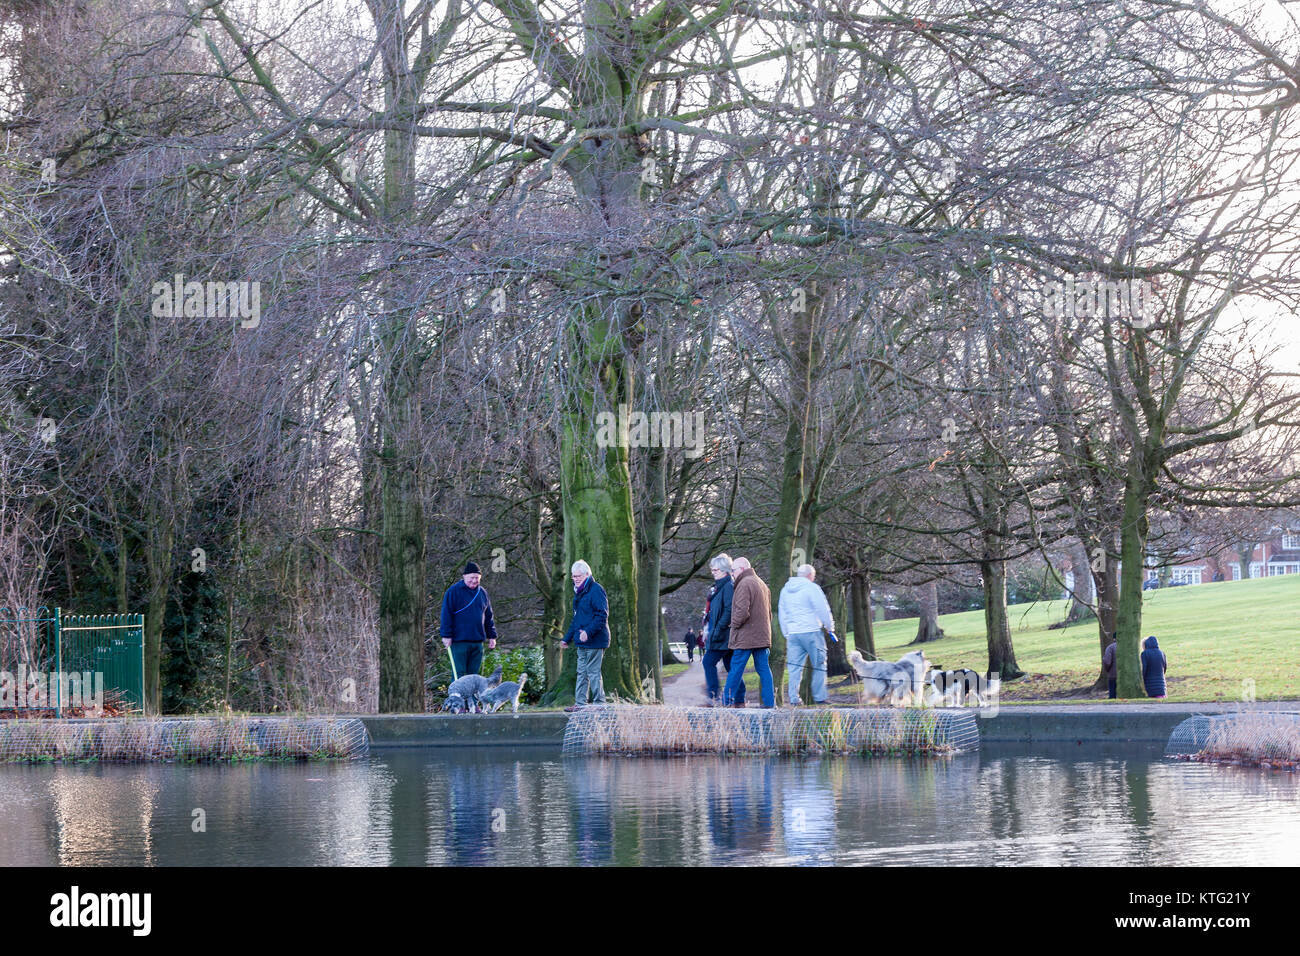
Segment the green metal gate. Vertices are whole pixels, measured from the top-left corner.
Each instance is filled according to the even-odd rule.
[[[69,702],[65,697],[68,682],[58,677],[69,673],[102,675],[104,694],[114,693],[129,710],[143,711],[144,680],[143,641],[144,618],[142,614],[63,615],[60,608],[42,608],[0,608],[0,647],[6,658],[18,655],[16,660],[0,660],[0,667],[8,672],[11,685],[20,669],[47,674],[48,699],[41,707],[53,707],[60,717]]]

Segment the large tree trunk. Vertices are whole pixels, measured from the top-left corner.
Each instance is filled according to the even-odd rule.
[[[784,445],[785,453],[783,458],[781,492],[771,552],[769,556],[766,581],[775,593],[790,574],[797,532],[798,518],[803,508],[804,494],[804,420],[793,418],[788,422]],[[786,655],[786,644],[775,613],[772,614],[772,646],[769,659],[776,686],[776,703],[784,701],[784,686],[776,676],[784,671]],[[776,603],[774,594],[774,612]]]
[[[649,450],[646,456],[647,499],[645,520],[640,530],[637,597],[639,670],[642,675],[653,677],[653,695],[655,700],[662,700],[662,649],[660,637],[661,629],[666,628],[661,612],[659,594],[662,544],[666,511],[666,479],[668,463],[666,449],[656,447]]]
[[[146,715],[157,715],[161,713],[161,649],[167,601],[172,574],[172,559],[175,531],[173,524],[152,507],[149,511],[149,526],[146,531],[146,555],[149,590],[144,632],[144,707]]]
[[[628,699],[639,699],[637,628],[637,562],[630,475],[626,447],[593,448],[596,423],[592,395],[574,397],[563,431],[561,465],[566,563],[584,559],[608,595],[611,642],[603,660],[604,692]],[[621,361],[601,368],[600,379],[617,404],[627,398]],[[565,665],[549,698],[554,701],[573,694],[576,676],[576,654],[565,652]]]
[[[379,620],[379,712],[423,712],[425,702],[425,615],[426,531],[419,475],[419,381],[422,353],[409,294],[398,266],[386,273],[380,336],[383,372],[379,474],[381,518]],[[419,101],[419,79],[410,66],[408,43],[410,35],[399,5],[387,4],[376,12],[376,31],[383,55],[385,108],[389,114],[410,115]],[[383,184],[380,211],[386,223],[402,224],[411,214],[414,203],[415,135],[413,129],[395,124],[384,133]]]
[[[918,631],[911,644],[918,644],[938,640],[944,638],[944,632],[939,626],[937,619],[938,600],[937,595],[937,582],[933,581],[913,589],[919,605]]]
[[[866,573],[855,569],[855,573],[851,577],[851,599],[854,646],[868,661],[877,657],[874,641],[874,632],[870,599],[870,580]]]
[[[992,551],[988,542],[986,546],[984,559],[979,563],[984,595],[988,658],[988,676],[999,675],[1004,681],[1024,676],[1016,662],[1010,633],[1006,602],[1006,566],[999,553]]]
[[[1144,463],[1135,454],[1125,486],[1123,515],[1121,527],[1119,604],[1116,629],[1118,633],[1117,662],[1117,696],[1125,699],[1142,697],[1145,693],[1141,678],[1139,660],[1143,594],[1142,581],[1148,529],[1147,509],[1149,490]]]
[[[1070,599],[1064,622],[1068,624],[1076,623],[1094,615],[1095,603],[1094,586],[1092,572],[1086,547],[1083,542],[1079,540],[1071,550],[1070,556],[1073,575],[1073,592]]]
[[[555,533],[549,562],[544,559],[542,552],[543,537],[541,531],[541,498],[535,498],[533,506],[532,527],[536,574],[543,587],[543,616],[540,627],[546,685],[548,689],[554,686],[563,668],[563,663],[559,646],[564,630],[566,586],[569,580],[564,564],[563,537],[561,533]]]
[[[846,600],[847,584],[842,581],[831,585],[828,597],[837,630],[838,641],[831,641],[827,637],[827,677],[842,676],[851,672],[846,649],[847,631]]]
[[[1114,550],[1113,538],[1108,534],[1104,557],[1091,572],[1096,594],[1096,608],[1098,625],[1099,651],[1103,656],[1112,634],[1116,633],[1119,602],[1119,587],[1118,560]],[[1099,674],[1094,686],[1094,690],[1107,690],[1108,679],[1098,657]]]
[[[780,498],[767,571],[767,582],[774,592],[781,588],[796,564],[794,551],[799,535],[799,521],[806,508],[808,486],[805,475],[810,427],[814,344],[812,333],[813,316],[820,310],[823,299],[812,289],[804,290],[803,311],[792,311],[790,343],[791,365],[791,386],[783,448]],[[784,671],[786,658],[786,643],[777,620],[774,594],[770,662],[776,684],[776,703],[783,702],[784,686],[776,676]],[[804,554],[803,562],[811,561],[811,554]]]
[[[641,140],[626,130],[641,119],[646,79],[634,66],[635,48],[626,35],[618,10],[608,3],[594,0],[583,7],[583,49],[572,74],[564,79],[581,128],[612,130],[610,135],[581,140],[563,159],[589,229],[593,255],[574,269],[576,306],[563,336],[566,356],[561,443],[561,488],[567,561],[586,560],[609,596],[611,644],[603,660],[604,691],[628,699],[640,699],[640,643],[638,639],[638,559],[628,440],[621,427],[620,405],[634,409],[632,373],[642,317],[637,257],[617,253],[630,236],[642,234],[646,218],[642,198]],[[565,666],[550,699],[573,693],[576,657],[567,653]],[[602,417],[620,421],[618,440],[598,448]]]
[[[410,368],[392,372],[387,390],[384,446],[381,453],[381,573],[379,603],[379,712],[424,712],[424,651],[426,531],[418,477],[418,448],[412,440],[415,400]],[[399,357],[394,360],[400,366],[410,361]]]

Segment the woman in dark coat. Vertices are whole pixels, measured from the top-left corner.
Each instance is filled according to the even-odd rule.
[[[1166,686],[1165,675],[1167,668],[1167,657],[1161,649],[1155,636],[1149,636],[1143,643],[1143,649],[1140,656],[1141,668],[1144,686],[1148,697],[1162,699],[1166,696]]]

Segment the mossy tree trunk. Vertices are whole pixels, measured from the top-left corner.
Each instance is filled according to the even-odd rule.
[[[812,286],[798,290],[800,294],[769,306],[776,310],[790,310],[790,388],[782,458],[780,496],[765,580],[773,591],[772,642],[770,665],[777,684],[776,701],[780,704],[785,690],[777,675],[784,672],[786,659],[786,642],[775,613],[777,594],[797,564],[812,560],[810,553],[796,554],[800,530],[800,520],[807,506],[808,483],[805,475],[812,408],[812,371],[817,361],[812,326],[823,301]]]
[[[1150,483],[1146,456],[1135,454],[1130,462],[1130,472],[1125,486],[1120,551],[1119,601],[1116,629],[1118,634],[1117,661],[1117,695],[1121,698],[1135,698],[1144,696],[1139,664],[1143,593],[1142,586],[1148,529],[1147,511]]]
[[[420,476],[419,385],[422,352],[415,323],[416,308],[399,267],[390,269],[385,277],[380,335],[383,374],[379,461],[380,491],[379,712],[423,712],[425,687],[426,533]],[[399,5],[388,3],[376,9],[376,32],[383,55],[385,109],[389,114],[412,115],[418,103],[424,76],[412,67],[408,42],[412,34]],[[394,126],[384,131],[383,186],[379,211],[384,221],[397,226],[411,217],[415,194],[415,129]]]
[[[645,520],[640,530],[639,545],[637,602],[639,671],[652,679],[654,700],[663,700],[661,663],[663,650],[660,639],[661,628],[666,628],[659,597],[662,546],[667,503],[666,486],[668,462],[667,450],[653,447],[646,454],[645,471],[647,498]]]

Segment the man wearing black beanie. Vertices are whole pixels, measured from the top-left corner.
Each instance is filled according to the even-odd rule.
[[[445,593],[441,609],[440,636],[445,647],[450,648],[457,677],[479,673],[483,657],[483,643],[486,639],[489,650],[495,648],[497,638],[490,601],[485,589],[480,586],[481,573],[478,565],[471,561],[466,565],[461,582],[454,583]]]

